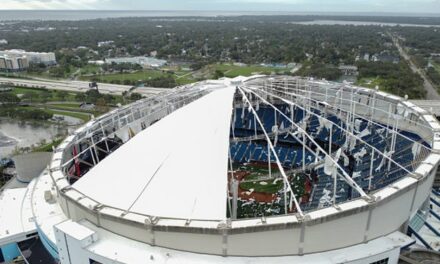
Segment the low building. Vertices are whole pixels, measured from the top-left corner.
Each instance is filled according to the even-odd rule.
[[[371,58],[372,61],[375,62],[388,62],[395,63],[395,64],[400,62],[400,58],[397,56],[395,56],[386,52],[382,52],[379,54],[374,54]]]
[[[98,65],[102,65],[105,64],[105,61],[101,60],[90,60],[89,59],[88,64]]]
[[[279,63],[261,63],[260,66],[265,67],[278,68],[280,69],[289,67],[286,65],[288,64]]]
[[[0,52],[0,70],[7,71],[17,71],[24,70],[28,68],[30,63],[36,63],[34,64],[42,63],[46,65],[56,65],[56,58],[55,53],[51,52],[47,53],[45,52],[39,53],[41,52],[27,52],[23,50],[5,50]]]
[[[140,56],[138,57],[127,57],[109,58],[104,61],[108,64],[116,63],[117,64],[127,63],[134,64],[138,64],[145,68],[156,68],[164,66],[167,62],[166,60],[156,59],[158,58]]]
[[[29,62],[26,56],[14,55],[0,55],[0,70],[3,71],[19,71],[27,69],[29,66]]]
[[[92,111],[90,110],[95,110],[95,105],[91,103],[82,103],[80,106],[81,109],[83,110]]]
[[[12,88],[10,87],[2,87],[0,84],[0,93],[5,92],[11,92],[12,90]]]
[[[0,39],[0,45],[7,45],[8,43],[9,42],[5,39]]]
[[[357,76],[359,74],[358,69],[358,67],[353,65],[341,65],[337,68],[342,72],[343,75],[348,76]]]
[[[234,66],[243,67],[247,66],[247,64],[239,62],[234,62],[233,64]]]
[[[110,46],[114,44],[114,41],[110,40],[108,41],[102,41],[97,43],[98,47],[103,47]]]
[[[363,60],[368,61],[370,60],[370,54],[369,53],[365,53],[363,56]]]

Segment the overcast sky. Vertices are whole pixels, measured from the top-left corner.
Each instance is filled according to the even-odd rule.
[[[240,11],[282,11],[305,12],[392,12],[415,13],[440,13],[440,0],[0,0],[0,9],[85,9],[116,10],[120,9],[125,10],[214,10],[229,11],[233,10]]]

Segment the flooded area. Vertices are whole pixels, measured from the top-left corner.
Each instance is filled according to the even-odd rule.
[[[74,130],[82,123],[74,118],[66,118],[63,122],[59,124],[27,122],[23,121],[18,121],[6,119],[0,119],[0,159],[11,156],[21,148],[31,148],[38,145],[42,142],[51,142],[54,138],[65,136],[69,132]]]

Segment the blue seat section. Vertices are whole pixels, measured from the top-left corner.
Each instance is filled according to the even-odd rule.
[[[310,210],[314,209],[327,207],[332,205],[332,201],[334,188],[334,177],[324,174],[323,168],[316,170],[318,176],[318,180],[315,184],[309,202],[302,206],[304,210]],[[336,203],[342,202],[347,200],[350,192],[350,187],[340,177],[337,181],[336,196]]]
[[[287,128],[293,125],[289,119],[293,117],[294,122],[300,122],[304,118],[303,111],[297,109],[292,113],[289,106],[285,105],[278,105],[276,106],[283,114],[279,113],[279,112],[272,108],[266,107],[260,107],[256,112],[263,126],[267,133],[271,133],[273,125],[278,125],[281,129],[282,127]],[[254,135],[256,131],[261,134],[263,130],[253,113],[246,108],[244,110],[241,108],[237,108],[234,113],[235,117],[234,129],[234,135],[237,137],[244,137]],[[285,140],[288,141],[292,141],[291,136]]]
[[[253,160],[260,160],[261,154],[262,156],[263,148],[263,147],[259,145],[257,146],[256,146],[251,158]]]
[[[371,164],[373,150],[371,146],[382,153],[387,153],[391,150],[392,132],[386,132],[385,125],[374,124],[365,119],[356,118],[354,128],[347,127],[345,118],[340,118],[335,115],[321,113],[315,109],[314,113],[331,121],[332,125],[332,150],[334,151],[343,146],[348,146],[344,129],[353,129],[353,133],[357,134],[368,129],[367,133],[361,138],[368,144],[363,144],[358,139],[353,147],[345,149],[345,154],[350,161],[347,167],[342,158],[337,163],[365,192],[373,191],[384,187],[398,180],[407,175],[407,171],[414,171],[413,141],[419,142],[429,148],[428,144],[417,135],[404,131],[397,131],[403,136],[397,135],[395,148],[391,157],[398,165],[385,158],[376,151]],[[288,133],[278,135],[275,151],[281,163],[284,168],[300,168],[304,158],[306,166],[315,161],[315,154],[308,150],[303,153],[301,137],[299,142]],[[309,201],[303,201],[301,207],[306,211],[333,205],[334,177],[325,174],[322,167],[310,171],[313,185]],[[287,128],[292,126],[290,119],[299,125],[306,116],[304,111],[298,108],[287,105],[275,105],[283,114],[278,113],[270,107],[260,105],[257,113],[267,133],[271,133],[273,125],[278,125],[279,128]],[[264,139],[255,141],[231,143],[230,148],[231,158],[236,162],[268,161],[268,148]],[[256,122],[253,113],[239,108],[235,110],[235,128],[234,132],[236,137],[243,137],[255,135],[255,130],[259,134],[263,133],[262,127]],[[330,130],[321,124],[317,116],[309,115],[307,122],[307,133],[319,144],[328,144],[330,140]],[[358,192],[348,185],[339,174],[336,189],[336,202],[342,202],[359,197]],[[271,153],[270,158],[271,162],[275,162],[275,156]],[[308,139],[305,145],[313,145]]]
[[[350,175],[356,175],[355,182],[367,192],[376,190],[384,187],[398,180],[407,175],[407,171],[412,171],[415,169],[412,164],[414,157],[412,150],[413,142],[405,137],[397,136],[395,150],[391,157],[399,166],[380,155],[376,152],[373,161],[371,183],[370,182],[370,174],[371,158],[372,149],[364,144],[357,144],[351,152],[351,155],[361,152],[364,147],[366,151],[365,155],[357,159],[351,171],[345,167],[344,170]],[[326,202],[325,190],[330,191],[329,197],[333,197],[333,179],[322,172],[317,170],[318,180],[313,189],[313,195],[304,209],[315,209],[331,205]],[[391,141],[392,136],[390,132],[387,136],[385,131],[382,126],[370,124],[369,130],[371,134],[362,138],[369,144],[383,153],[390,151]],[[342,179],[339,179],[337,189],[336,201],[344,201],[356,198],[360,196],[356,191],[351,189]],[[346,139],[335,140],[337,133],[342,133],[342,131],[334,130],[333,141],[338,145],[343,145]],[[362,131],[368,127],[368,121],[363,120],[358,132]],[[405,136],[417,141],[421,142],[419,137],[406,132]],[[320,134],[319,137],[321,137],[326,134]],[[425,142],[422,143],[427,146]]]
[[[268,162],[268,149],[267,145],[263,145],[259,143],[247,142],[238,142],[236,143],[231,143],[230,149],[231,157],[234,162],[241,162],[262,161]],[[275,151],[282,166],[286,168],[292,168],[297,167],[302,165],[303,153],[303,149],[295,146],[291,147],[287,147],[278,145],[274,147]],[[315,159],[315,154],[305,149],[305,165],[312,163]],[[270,153],[270,159],[272,163],[276,162],[275,155],[272,153]]]

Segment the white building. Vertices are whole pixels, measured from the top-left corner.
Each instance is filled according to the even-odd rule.
[[[89,59],[88,64],[100,65],[104,65],[105,63],[105,61],[101,60],[90,60]]]
[[[97,43],[98,47],[103,47],[110,46],[114,44],[114,41],[110,40],[108,41],[102,41]]]
[[[339,65],[338,68],[342,73],[343,75],[350,76],[357,76],[359,74],[358,69],[358,67],[354,65]]]
[[[21,70],[25,69],[29,67],[29,63],[42,63],[48,65],[56,65],[56,58],[55,53],[49,52],[50,53],[31,52],[27,52],[23,50],[5,50],[0,52],[0,69],[7,70]]]
[[[0,45],[7,45],[8,43],[9,42],[5,39],[0,39]]]
[[[38,263],[84,264],[137,263],[244,264],[248,263],[365,264],[397,264],[402,250],[420,241],[415,237],[406,235],[412,220],[426,210],[432,185],[440,160],[440,125],[431,114],[402,98],[370,89],[343,84],[284,76],[271,77],[256,76],[206,81],[177,88],[114,110],[91,121],[71,134],[55,149],[48,169],[24,189],[7,190],[0,195],[0,246],[3,259],[7,261],[21,254],[27,259],[46,254]],[[277,192],[265,195],[259,190],[244,191],[243,176],[252,165],[259,170],[247,183],[255,182],[255,186],[277,185]]]
[[[138,64],[145,68],[156,68],[164,66],[167,62],[166,60],[163,60],[152,57],[148,57],[141,56],[137,57],[128,57],[108,58],[104,61],[108,64],[117,63],[115,64],[127,63],[134,64]]]
[[[0,71],[19,71],[27,69],[29,66],[29,62],[27,57],[22,55],[16,55],[10,54],[12,55],[8,55],[2,54],[4,55],[0,55]]]
[[[370,61],[370,54],[369,53],[365,53],[363,57],[363,60],[368,61]]]

